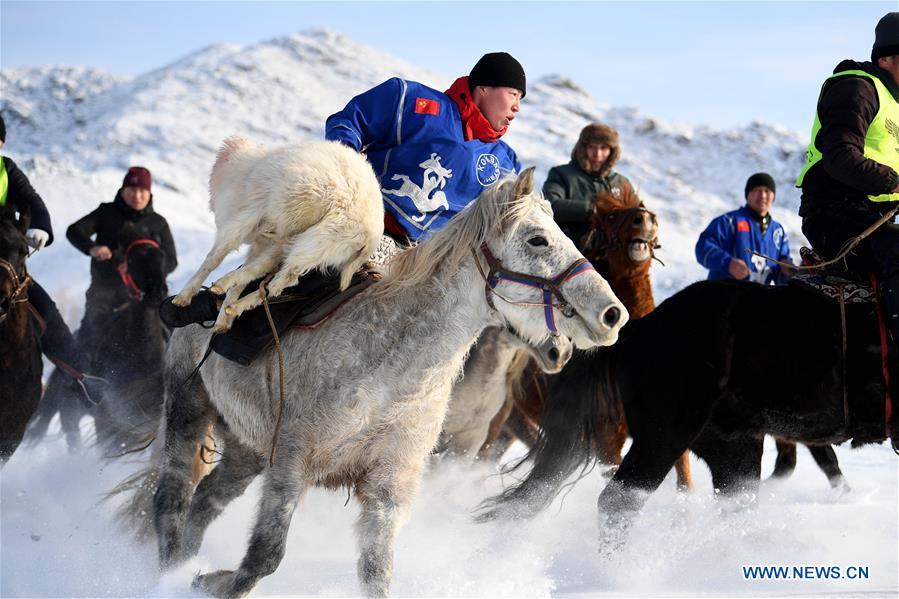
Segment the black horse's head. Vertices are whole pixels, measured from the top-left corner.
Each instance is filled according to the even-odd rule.
[[[163,251],[154,240],[137,238],[126,243],[124,247],[123,263],[120,269],[124,283],[133,297],[145,303],[157,306],[168,294],[165,269],[166,257]]]
[[[30,223],[30,217],[29,213],[21,213],[17,219],[15,212],[10,205],[0,206],[0,317],[5,317],[14,302],[25,296],[26,276],[25,262],[29,249],[25,239],[24,234]]]

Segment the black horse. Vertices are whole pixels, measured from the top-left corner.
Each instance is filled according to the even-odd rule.
[[[887,384],[884,379],[877,308],[874,304],[846,305],[846,342],[845,355],[839,305],[799,286],[769,287],[738,281],[707,281],[696,283],[669,298],[647,317],[628,323],[615,346],[575,356],[561,376],[550,377],[540,439],[531,453],[533,468],[523,481],[487,503],[481,517],[526,516],[547,506],[569,475],[590,465],[600,412],[621,405],[634,443],[599,499],[599,508],[611,530],[621,532],[685,450],[690,449],[709,465],[715,489],[724,494],[756,493],[760,477],[764,434],[814,446],[842,443],[852,438],[853,446],[884,441],[887,436],[885,414]],[[897,398],[899,373],[895,348],[890,348],[887,357],[891,396]],[[897,417],[894,409],[891,430],[896,431]],[[597,395],[607,400],[604,406],[597,404]]]
[[[17,219],[10,205],[0,206],[0,467],[12,456],[22,439],[28,422],[40,400],[41,390],[42,361],[37,321],[31,316],[27,301],[27,290],[30,282],[25,263],[29,251],[24,236],[30,221],[29,214],[20,214]]]
[[[140,443],[149,432],[155,430],[163,401],[162,362],[168,332],[158,317],[158,306],[168,293],[165,277],[165,254],[154,241],[137,239],[127,243],[120,268],[123,285],[118,291],[121,302],[108,313],[97,316],[96,322],[86,323],[92,334],[86,336],[81,329],[75,335],[90,355],[89,360],[92,371],[109,382],[96,406],[88,404],[83,394],[68,376],[56,369],[50,378],[44,399],[29,428],[27,439],[34,444],[43,437],[53,416],[59,411],[70,450],[75,451],[80,444],[79,422],[82,416],[90,415],[94,418],[98,442],[107,452],[116,453]]]

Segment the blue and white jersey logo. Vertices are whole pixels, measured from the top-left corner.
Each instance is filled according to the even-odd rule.
[[[483,186],[487,187],[497,182],[501,175],[501,168],[499,159],[494,154],[482,154],[478,156],[476,163],[476,172],[478,181]]]
[[[774,230],[773,235],[773,241],[776,248],[780,249],[782,245],[784,234],[783,229],[779,228]]]

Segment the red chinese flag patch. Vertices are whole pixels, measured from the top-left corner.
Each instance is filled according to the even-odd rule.
[[[737,232],[750,232],[750,224],[746,221],[742,220],[738,220],[736,226]]]
[[[424,98],[417,98],[415,104],[415,114],[421,114],[438,115],[440,110],[440,104],[438,101]]]

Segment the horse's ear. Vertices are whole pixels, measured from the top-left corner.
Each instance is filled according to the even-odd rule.
[[[534,190],[534,175],[535,167],[529,167],[520,174],[516,182],[514,192],[514,197],[517,198],[532,194]]]

